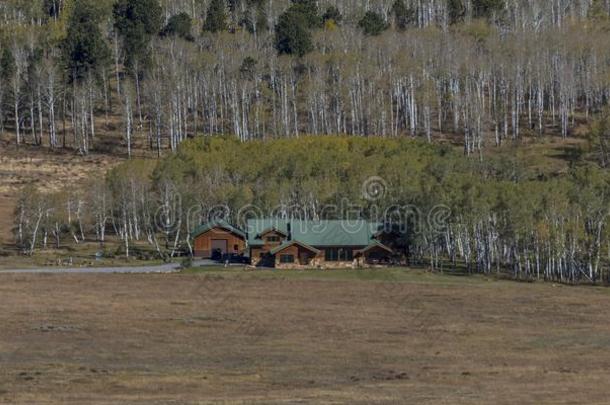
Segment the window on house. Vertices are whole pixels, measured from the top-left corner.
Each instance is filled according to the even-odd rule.
[[[346,248],[330,248],[325,250],[325,259],[327,262],[331,262],[352,261],[353,259],[353,250]]]
[[[338,249],[332,248],[330,248],[325,250],[325,259],[327,262],[331,262],[338,261]]]
[[[267,237],[267,242],[269,243],[280,242],[280,240],[279,236],[275,235],[272,235]]]
[[[239,247],[236,243],[233,248],[233,249],[235,252],[239,251]]]
[[[295,261],[294,255],[284,254],[286,255],[280,255],[280,263],[294,263]]]

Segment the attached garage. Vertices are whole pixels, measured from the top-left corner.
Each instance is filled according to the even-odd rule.
[[[194,256],[206,259],[220,259],[227,254],[244,255],[246,248],[246,235],[240,230],[224,222],[218,222],[216,223],[203,225],[192,233]]]
[[[211,249],[214,255],[214,252],[224,254],[230,253],[228,248],[228,244],[229,240],[227,239],[211,239]]]

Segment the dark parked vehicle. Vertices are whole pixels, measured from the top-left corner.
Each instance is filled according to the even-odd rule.
[[[222,257],[222,263],[237,264],[246,264],[247,262],[247,258],[240,254],[236,254],[232,253],[234,254],[224,254]]]

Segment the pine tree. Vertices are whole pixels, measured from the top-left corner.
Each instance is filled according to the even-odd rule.
[[[302,56],[313,50],[313,44],[310,30],[322,27],[322,19],[318,14],[317,6],[313,0],[294,0],[293,5],[280,16],[275,29],[276,33],[276,48],[280,54],[290,54]]]
[[[293,4],[288,11],[292,13],[296,13],[301,14],[305,21],[308,28],[321,28],[323,23],[322,19],[319,14],[317,5],[315,0],[293,0]]]
[[[0,79],[6,83],[8,82],[13,75],[15,70],[15,60],[9,47],[4,47],[2,54],[0,57]]]
[[[192,22],[190,16],[186,13],[181,13],[170,17],[165,27],[161,33],[161,36],[177,36],[182,38],[188,41],[194,41],[194,37],[192,35]]]
[[[473,18],[483,18],[490,19],[493,13],[502,10],[504,6],[503,0],[473,0],[472,7],[473,5]]]
[[[363,30],[366,35],[374,36],[379,35],[388,28],[388,25],[382,16],[378,13],[369,10],[359,22],[358,25]]]
[[[299,56],[303,56],[313,50],[313,44],[306,17],[302,13],[287,11],[281,15],[275,28],[276,38],[276,48],[280,54],[290,54]]]
[[[99,27],[99,21],[100,17],[91,3],[87,0],[78,0],[69,19],[66,37],[62,44],[65,65],[68,75],[70,81],[83,79],[89,73],[100,73],[109,61],[110,55],[110,50]]]
[[[163,21],[162,10],[157,0],[119,0],[115,4],[113,10],[115,21],[115,27],[119,33],[123,40],[125,59],[125,64],[128,69],[132,70],[136,64],[142,69],[149,61],[149,47],[152,37],[158,34],[161,29]]]
[[[339,10],[335,7],[333,6],[329,6],[326,11],[322,17],[323,22],[325,23],[332,20],[333,22],[338,24],[342,21],[343,17]]]
[[[448,21],[450,25],[462,22],[465,14],[465,7],[462,0],[448,0]]]
[[[45,14],[53,18],[57,19],[60,15],[63,3],[61,0],[44,0],[43,3],[43,10]]]
[[[205,22],[203,26],[203,30],[209,32],[218,32],[227,30],[227,20],[226,7],[225,0],[212,0],[208,8],[206,15]]]
[[[392,11],[394,15],[395,23],[396,28],[401,31],[406,29],[409,25],[413,23],[414,18],[414,14],[413,10],[409,8],[405,5],[404,0],[396,0],[392,7]]]

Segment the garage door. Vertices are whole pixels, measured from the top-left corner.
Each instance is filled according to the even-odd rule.
[[[211,248],[212,246],[212,252],[219,252],[222,254],[226,254],[228,251],[228,240],[224,239],[220,240],[221,239],[212,239]]]

